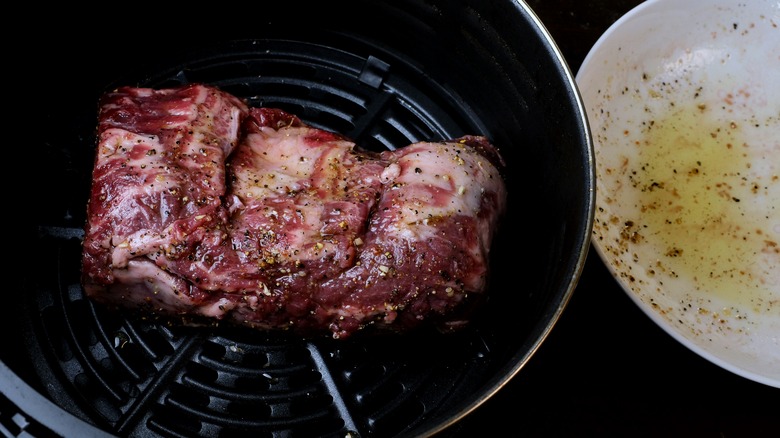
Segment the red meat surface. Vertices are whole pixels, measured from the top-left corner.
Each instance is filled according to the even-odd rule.
[[[224,321],[265,330],[290,330],[305,336],[324,335],[344,339],[369,326],[401,333],[427,324],[451,332],[467,324],[474,308],[487,292],[490,246],[507,204],[500,154],[484,137],[470,136],[444,141],[415,143],[393,151],[375,152],[362,149],[345,136],[308,126],[295,115],[273,108],[250,108],[245,102],[212,86],[193,84],[169,89],[121,88],[105,95],[100,102],[97,150],[83,246],[83,286],[87,297],[112,308],[132,309],[148,315],[207,321]]]

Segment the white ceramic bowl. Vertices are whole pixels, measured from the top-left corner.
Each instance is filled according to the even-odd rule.
[[[597,207],[592,240],[598,253],[626,292],[648,316],[678,341],[706,359],[741,376],[780,388],[780,0],[647,0],[618,20],[595,44],[576,75],[594,139],[597,180]]]

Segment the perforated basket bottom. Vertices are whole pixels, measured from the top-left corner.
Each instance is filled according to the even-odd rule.
[[[391,437],[449,422],[453,408],[475,393],[495,369],[490,341],[475,328],[450,337],[435,333],[343,341],[325,339],[303,340],[277,333],[265,333],[230,327],[206,328],[177,327],[108,312],[85,299],[79,283],[81,226],[89,179],[95,114],[90,106],[80,116],[81,124],[59,147],[64,151],[79,151],[68,157],[75,167],[58,170],[80,174],[79,196],[65,202],[61,218],[37,226],[36,271],[47,274],[33,280],[24,305],[25,345],[37,365],[35,371],[48,397],[68,412],[109,433],[122,436],[297,437],[333,436]],[[285,40],[235,41],[199,52],[198,56],[140,80],[143,86],[162,87],[191,82],[211,83],[248,100],[251,105],[281,108],[298,115],[309,124],[346,134],[368,149],[393,149],[416,141],[452,138],[465,133],[478,134],[478,120],[449,93],[410,67],[379,56],[361,56],[323,45]]]

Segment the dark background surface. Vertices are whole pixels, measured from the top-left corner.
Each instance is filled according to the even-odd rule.
[[[497,436],[567,437],[780,437],[780,390],[744,378],[716,366],[680,344],[648,318],[630,299],[611,276],[597,254],[591,248],[582,276],[564,313],[540,348],[518,375],[471,414],[445,432],[454,438]],[[529,4],[549,31],[575,75],[587,53],[604,31],[623,15],[642,2],[637,0],[527,0]]]

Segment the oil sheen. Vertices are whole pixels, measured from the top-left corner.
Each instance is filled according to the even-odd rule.
[[[753,169],[757,146],[747,143],[745,129],[757,129],[747,123],[716,119],[704,105],[677,108],[650,122],[640,145],[639,168],[635,174],[635,185],[640,197],[641,221],[645,243],[653,244],[666,273],[672,276],[692,279],[695,289],[724,299],[736,306],[747,306],[759,311],[767,305],[766,299],[772,295],[771,288],[777,288],[770,267],[777,258],[774,232],[769,229],[773,206],[767,206],[768,185],[775,182]]]

